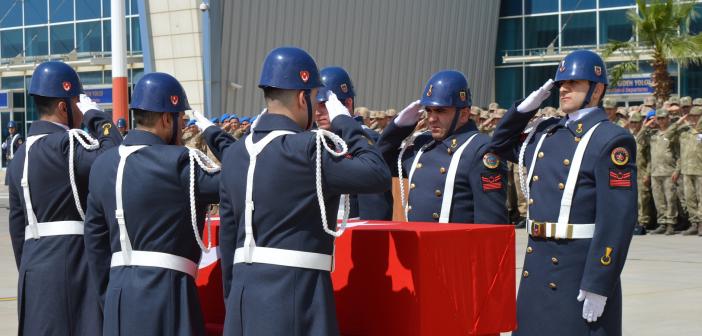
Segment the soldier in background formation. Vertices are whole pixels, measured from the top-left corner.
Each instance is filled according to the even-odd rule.
[[[656,109],[655,98],[647,97],[638,112],[631,115],[628,127],[637,140],[637,151],[641,160],[637,162],[640,170],[639,181],[639,225],[635,233],[641,234],[654,223],[650,214],[655,210],[658,227],[650,233],[672,235],[677,233],[676,227],[684,229],[684,225],[689,221],[689,227],[683,231],[683,235],[698,235],[701,219],[699,202],[701,189],[697,182],[697,176],[701,175],[702,149],[702,136],[698,136],[702,129],[699,124],[699,116],[702,111],[694,102],[702,103],[702,99],[693,99],[689,97],[677,97],[673,96]],[[650,206],[652,197],[654,207]],[[648,118],[653,112],[653,118]]]

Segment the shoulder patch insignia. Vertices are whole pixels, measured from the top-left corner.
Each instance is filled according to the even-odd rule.
[[[500,161],[500,160],[496,154],[492,153],[486,153],[483,157],[483,163],[486,168],[491,169],[495,169],[499,167]]]
[[[502,175],[498,173],[482,173],[481,176],[481,182],[482,188],[484,192],[497,191],[501,190],[503,187],[503,182]]]
[[[631,170],[627,169],[609,169],[609,185],[611,189],[631,189],[632,183],[632,174]]]
[[[102,125],[103,131],[103,136],[109,136],[109,134],[112,124],[108,123],[106,123]]]
[[[613,149],[610,156],[613,163],[618,166],[623,166],[627,164],[629,160],[630,155],[627,149],[623,147],[618,147],[614,149]]]

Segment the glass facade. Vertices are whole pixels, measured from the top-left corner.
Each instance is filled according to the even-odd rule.
[[[509,106],[515,101],[523,98],[539,87],[549,78],[553,78],[560,59],[555,56],[567,54],[571,50],[580,49],[599,50],[610,41],[627,41],[635,37],[630,23],[627,18],[627,11],[636,10],[635,0],[501,0],[501,6],[498,27],[495,63],[495,100],[502,106]],[[695,97],[702,97],[702,66],[690,66],[681,71],[677,64],[673,63],[668,66],[674,82],[674,92]],[[690,24],[691,33],[702,33],[702,15]],[[650,74],[652,69],[648,63],[641,61],[640,66],[640,74]],[[620,96],[620,99],[632,102],[643,101],[643,96]],[[504,63],[503,56],[524,56],[517,62]],[[557,107],[557,100],[553,95],[546,104]],[[702,0],[698,0],[697,13],[702,14]]]
[[[0,0],[0,67],[12,64],[31,64],[51,59],[59,59],[68,60],[71,56],[80,59],[96,57],[109,57],[111,49],[110,36],[110,0]],[[17,72],[11,73],[3,72],[0,68],[0,90],[8,90],[12,95],[12,109],[8,112],[0,112],[0,119],[3,125],[9,120],[14,120],[18,123],[21,134],[25,134],[28,128],[37,117],[33,100],[26,93],[31,76],[16,76]],[[137,0],[125,0],[128,55],[140,55],[142,49],[137,4]],[[111,70],[96,70],[92,66],[90,71],[82,71],[79,66],[78,71],[84,85],[109,85],[111,81]],[[130,81],[143,75],[143,69],[128,69],[128,76]],[[2,129],[3,140],[7,130]]]

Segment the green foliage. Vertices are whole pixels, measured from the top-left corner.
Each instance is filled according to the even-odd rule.
[[[667,65],[669,61],[673,61],[684,67],[690,64],[702,64],[702,34],[693,35],[689,33],[690,22],[699,16],[695,9],[695,2],[687,0],[637,0],[637,10],[632,9],[626,15],[632,24],[634,33],[638,37],[638,41],[631,40],[626,42],[612,41],[604,47],[603,57],[609,57],[613,55],[624,56],[627,60],[614,66],[609,72],[612,76],[611,83],[616,85],[625,73],[638,71],[638,62],[642,52],[649,51],[653,60],[650,62],[654,69],[653,84],[656,91],[655,95],[666,100],[670,93],[670,83],[656,83],[656,77],[668,81]]]

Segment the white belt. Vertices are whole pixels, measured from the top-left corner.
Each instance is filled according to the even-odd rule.
[[[84,235],[84,224],[80,221],[56,221],[52,222],[36,223],[36,236],[29,225],[25,227],[25,240],[36,239],[47,236],[70,235]]]
[[[527,222],[527,232],[533,237],[537,237],[561,239],[588,239],[593,237],[595,229],[595,224],[562,224],[550,222],[541,222],[528,219]]]
[[[251,250],[251,263],[260,263],[302,268],[313,269],[324,271],[331,271],[333,267],[333,257],[329,255],[317,253],[292,250],[264,247],[254,246],[250,248]],[[234,264],[241,263],[245,263],[244,248],[236,248],[234,259]]]
[[[130,266],[142,266],[164,268],[179,271],[187,274],[196,279],[198,264],[184,257],[166,253],[149,251],[142,251],[132,250],[130,254],[130,263],[125,262],[123,251],[113,253],[111,261],[111,267]]]

